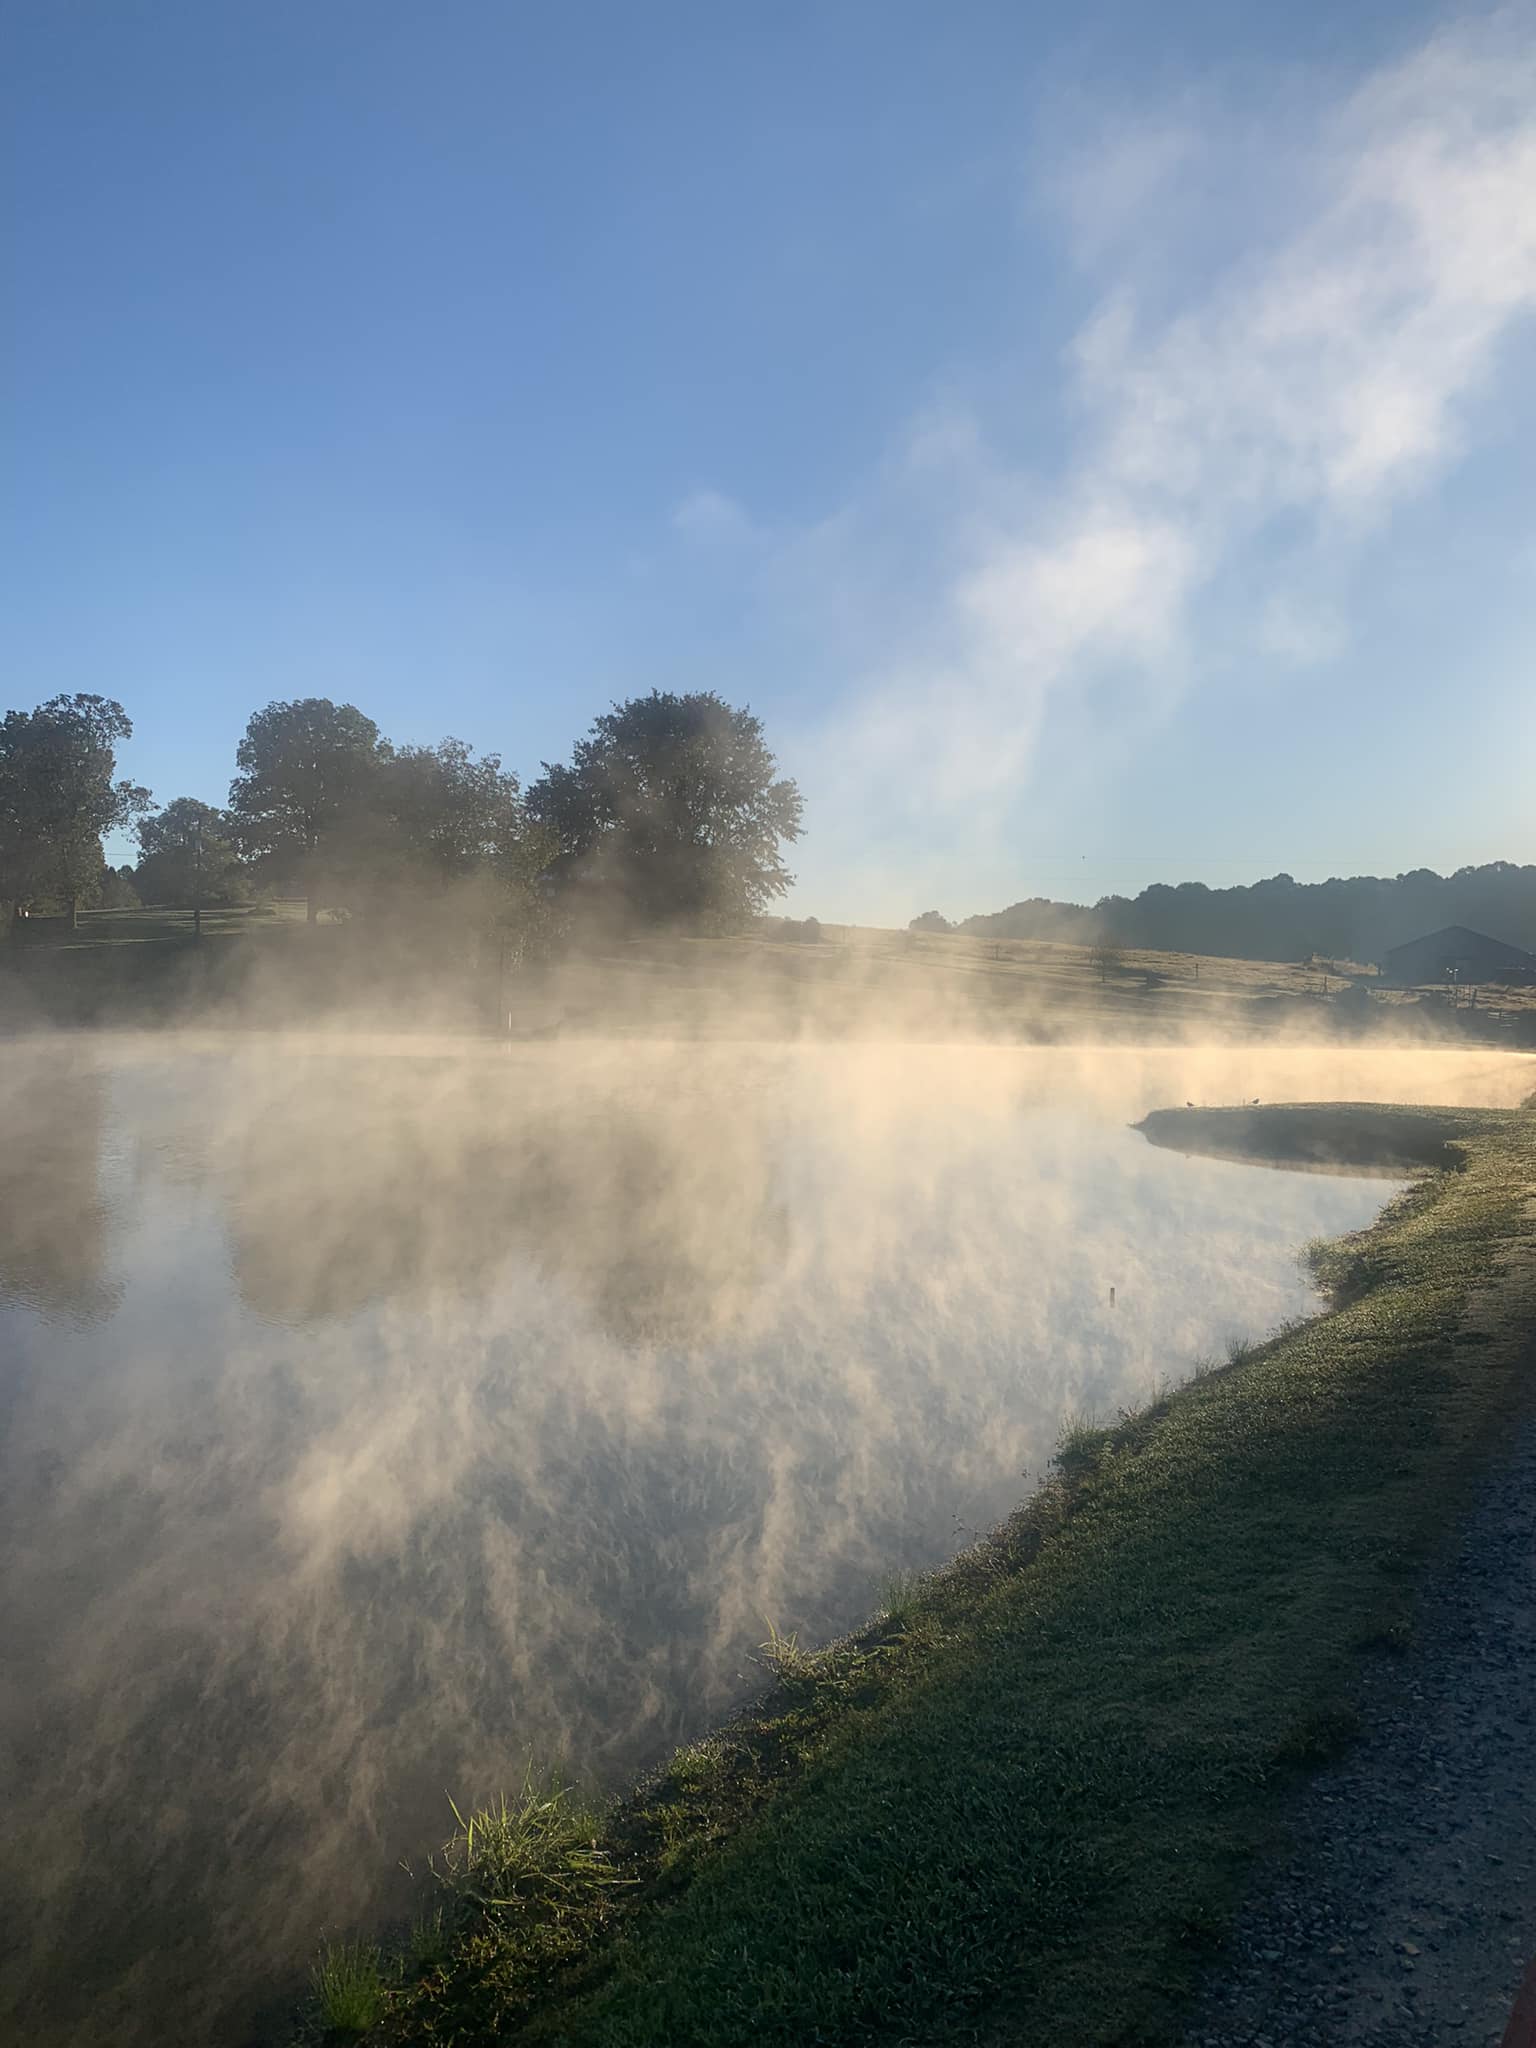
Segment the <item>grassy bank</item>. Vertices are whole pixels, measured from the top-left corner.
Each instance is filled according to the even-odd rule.
[[[1335,1306],[1111,1427],[1073,1431],[1054,1477],[1001,1531],[931,1580],[892,1590],[892,1612],[853,1639],[815,1654],[774,1642],[778,1684],[757,1711],[680,1755],[636,1796],[600,1817],[538,1784],[455,1839],[431,1920],[361,2003],[378,2042],[639,2044],[1153,2042],[1176,2039],[1181,1999],[1215,1949],[1247,1860],[1273,1835],[1294,1777],[1349,1738],[1352,1688],[1364,1663],[1408,1639],[1416,1581],[1528,1393],[1530,1194],[1536,1186],[1536,1118],[1526,1112],[1403,1112],[1337,1108],[1196,1112],[1162,1121],[1159,1141],[1287,1159],[1361,1161],[1367,1117],[1387,1157],[1450,1161],[1393,1204],[1373,1229],[1315,1254]]]

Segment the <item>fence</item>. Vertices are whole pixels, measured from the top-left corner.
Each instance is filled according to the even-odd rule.
[[[305,918],[304,899],[286,899],[271,903],[203,908],[200,912],[184,906],[148,906],[125,909],[81,910],[73,921],[70,916],[33,916],[17,919],[11,928],[11,942],[28,950],[96,945],[176,941],[190,943],[200,935],[224,935]]]

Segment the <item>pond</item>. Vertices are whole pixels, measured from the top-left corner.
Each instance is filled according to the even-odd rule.
[[[1313,1304],[1295,1256],[1306,1239],[1363,1225],[1393,1190],[1382,1180],[1288,1174],[1152,1149],[1127,1125],[1166,1102],[1335,1098],[1514,1103],[1531,1085],[1524,1063],[1504,1056],[601,1044],[481,1046],[159,1037],[7,1043],[0,1083],[1,1730],[10,1792],[0,2030],[35,2047],[250,2040],[300,1984],[317,1935],[409,1914],[425,1881],[401,1873],[449,1831],[448,1795],[478,1802],[551,1757],[613,1789],[760,1685],[769,1622],[814,1643],[864,1619],[889,1574],[936,1564],[1005,1515],[1044,1468],[1064,1419],[1115,1410]]]

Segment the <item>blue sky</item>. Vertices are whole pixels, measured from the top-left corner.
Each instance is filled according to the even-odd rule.
[[[82,688],[119,696],[137,724],[123,765],[158,794],[223,798],[246,716],[274,696],[355,700],[397,741],[459,735],[534,774],[614,698],[652,687],[713,687],[756,708],[808,800],[796,908],[875,922],[1199,877],[1213,882],[1536,857],[1530,775],[1536,729],[1536,7],[1452,14],[1399,1],[1262,8],[1077,4],[535,5],[506,0],[9,0],[0,23],[5,273],[0,638],[10,704]]]

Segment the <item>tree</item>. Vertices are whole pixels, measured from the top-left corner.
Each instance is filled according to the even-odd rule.
[[[97,904],[104,909],[139,909],[142,902],[136,886],[134,870],[126,864],[115,869],[104,865],[96,893]]]
[[[503,972],[543,948],[552,936],[555,920],[542,877],[560,848],[552,830],[527,819],[517,778],[494,753],[476,759],[469,744],[449,737],[436,745],[396,749],[380,769],[376,827],[369,844],[370,881],[358,894],[359,903],[409,925],[420,948],[498,961]]]
[[[148,790],[115,777],[117,743],[131,736],[132,724],[120,703],[96,694],[56,695],[30,712],[10,711],[0,723],[0,900],[9,903],[13,913],[35,901],[68,903],[72,912],[97,886],[104,863],[102,837],[125,826],[151,803]]]
[[[554,870],[559,883],[591,886],[606,906],[643,921],[730,924],[761,910],[792,884],[780,848],[801,835],[802,800],[794,781],[779,777],[759,719],[710,692],[685,695],[653,692],[600,715],[566,767],[544,763],[544,775],[526,794],[529,815],[554,831],[561,850]]]
[[[908,930],[914,933],[932,933],[937,934],[948,933],[954,930],[952,923],[940,913],[935,910],[929,910],[910,920]]]
[[[273,877],[303,890],[311,923],[325,897],[343,894],[356,878],[377,795],[379,771],[391,755],[374,722],[352,705],[313,698],[274,702],[252,716],[236,753],[238,772],[230,788],[229,814],[236,844],[246,857],[259,860]]]
[[[1111,973],[1119,974],[1124,964],[1124,956],[1119,948],[1108,942],[1099,942],[1090,951],[1090,962],[1098,971],[1101,984],[1105,983]]]
[[[1500,862],[1459,869],[1446,878],[1424,868],[1392,877],[1359,876],[1300,884],[1285,872],[1251,884],[1214,889],[1200,883],[1152,884],[1133,899],[1111,894],[1090,907],[1030,898],[998,913],[966,918],[959,929],[982,937],[1057,940],[1090,946],[1102,939],[1133,949],[1292,962],[1316,956],[1341,963],[1380,961],[1388,948],[1451,925],[1468,926],[1509,944],[1536,951],[1536,867]]]
[[[153,904],[184,906],[196,903],[225,903],[241,900],[245,893],[244,879],[225,813],[197,799],[182,796],[139,823],[137,833],[142,856],[134,879],[141,901]]]
[[[396,850],[416,873],[446,882],[466,877],[485,865],[505,858],[521,835],[523,823],[517,776],[503,769],[499,755],[488,754],[476,760],[470,747],[460,739],[446,738],[435,747],[410,747],[396,750],[382,771],[380,800],[389,821]]]
[[[549,951],[563,927],[564,918],[550,886],[550,870],[559,853],[559,843],[552,829],[524,816],[520,816],[518,833],[484,870],[480,891],[480,913],[482,936],[496,947],[502,971]]]

